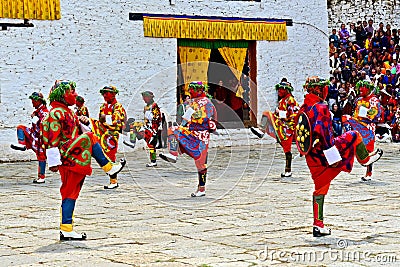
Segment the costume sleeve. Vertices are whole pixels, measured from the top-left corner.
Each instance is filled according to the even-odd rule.
[[[319,139],[319,142],[322,142],[322,147],[323,149],[327,149],[333,146],[334,145],[333,141],[332,128],[332,122],[330,114],[327,105],[315,105],[311,111],[312,115],[315,119],[315,123],[313,123],[312,128],[313,130],[314,140]]]
[[[89,117],[89,112],[87,107],[85,105],[83,108],[83,115],[87,117]]]
[[[113,112],[112,115],[112,125],[109,125],[108,129],[116,131],[121,131],[124,126],[125,122],[126,112],[125,110],[120,103],[116,103],[114,106]]]
[[[287,103],[286,110],[287,108],[287,120],[291,122],[294,122],[298,112],[299,108],[298,104],[294,98],[295,97],[289,97]]]
[[[159,125],[160,127],[161,119],[161,113],[160,109],[156,103],[153,103],[151,113],[152,111],[152,124],[151,126],[153,131],[158,131]]]
[[[51,110],[48,114],[43,120],[41,124],[41,130],[44,144],[46,149],[54,147],[58,147],[60,142],[62,126],[60,122],[63,116],[61,111],[54,109],[55,110]]]
[[[101,115],[103,115],[104,114],[103,109],[104,111],[105,104],[103,104],[100,106],[98,118],[100,121]]]
[[[62,165],[61,159],[61,155],[58,148],[56,147],[51,147],[53,148],[46,149],[46,153],[47,163],[49,167],[52,167]]]
[[[216,115],[215,108],[213,104],[207,99],[196,99],[198,100],[191,102],[191,107],[194,111],[191,117],[191,120],[189,124],[189,130],[201,131],[205,130],[209,131],[211,126],[216,123],[211,123],[211,122]]]
[[[210,105],[209,109],[210,115],[209,127],[209,131],[215,131],[217,128],[217,114],[215,106],[213,105],[211,101],[210,101],[209,105]]]
[[[374,97],[370,99],[370,107],[367,113],[367,117],[372,121],[376,121],[381,115],[381,105],[379,100],[375,97]]]

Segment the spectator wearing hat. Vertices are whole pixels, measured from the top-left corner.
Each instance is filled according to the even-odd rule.
[[[360,76],[359,80],[366,81],[370,82],[371,80],[369,76],[367,74],[365,70],[361,70],[360,72]],[[357,82],[359,81],[355,81],[355,83]]]
[[[24,151],[28,149],[32,149],[35,153],[38,161],[38,176],[33,181],[33,183],[40,184],[45,183],[46,154],[46,152],[43,146],[43,141],[41,136],[40,131],[41,124],[44,118],[49,112],[47,108],[45,100],[42,93],[38,92],[33,92],[29,97],[32,103],[34,110],[31,115],[31,128],[23,125],[17,125],[17,132],[18,144],[11,144],[11,148],[18,150]]]
[[[88,109],[85,104],[84,106],[85,100],[82,96],[77,96],[76,98],[76,102],[75,113],[78,117],[83,116],[89,118],[89,113]]]
[[[119,137],[126,123],[126,112],[121,103],[117,102],[116,96],[119,92],[116,87],[111,85],[103,87],[100,91],[100,93],[103,97],[105,102],[100,107],[98,120],[91,118],[90,121],[92,128],[92,132],[99,138],[101,146],[107,156],[114,162],[116,161],[116,155],[118,148],[118,143]],[[110,181],[109,185],[105,185],[103,189],[114,189],[119,186],[116,173],[110,176]]]

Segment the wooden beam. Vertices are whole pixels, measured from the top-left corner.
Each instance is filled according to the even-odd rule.
[[[9,26],[10,27],[34,27],[34,25],[30,22],[28,21],[30,20],[25,19],[23,23],[4,23],[0,22],[0,26],[2,30],[7,30]]]
[[[143,20],[144,13],[129,13],[129,20],[135,21],[139,20]],[[293,26],[293,20],[291,19],[278,19],[282,21],[282,20],[286,22],[286,26]],[[186,16],[184,15],[180,15],[166,14],[162,14],[162,16],[167,16],[165,17],[172,16],[170,17],[177,16]],[[210,16],[210,18],[217,19],[221,19],[226,18],[228,17],[216,16]],[[250,18],[250,20],[258,19],[263,20],[268,20],[265,18]],[[190,16],[193,17],[202,17],[200,16]],[[151,15],[155,15],[157,14],[153,14]],[[244,20],[247,18],[243,18]]]

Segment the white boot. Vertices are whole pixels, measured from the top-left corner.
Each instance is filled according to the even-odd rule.
[[[155,162],[149,162],[151,163],[147,163],[146,166],[147,167],[153,167],[157,166],[157,163]]]
[[[117,183],[111,183],[108,185],[106,185],[105,184],[104,189],[115,189],[119,187],[119,184]]]
[[[378,149],[368,155],[370,156],[370,157],[368,161],[369,162],[367,162],[361,165],[364,166],[368,166],[372,164],[380,159],[383,153],[384,152],[380,149]]]
[[[292,175],[292,173],[290,172],[284,172],[286,173],[281,173],[281,177],[291,177]]]
[[[198,186],[197,190],[195,190],[197,191],[193,193],[192,192],[191,197],[202,197],[206,195],[205,190],[205,186]]]
[[[331,235],[331,229],[324,226],[324,227],[315,226],[314,224],[313,229],[313,236],[315,237],[319,237],[327,235]]]
[[[85,233],[79,234],[74,231],[69,232],[60,230],[60,240],[64,241],[75,240],[85,240],[87,237]]]
[[[10,147],[15,150],[25,151],[26,150],[26,146],[18,143],[19,144],[11,144]]]
[[[38,184],[40,184],[45,183],[45,179],[41,178],[36,178],[38,179],[34,179],[33,182],[33,183]]]
[[[126,163],[126,160],[123,158],[121,158],[119,163],[116,163],[112,164],[112,168],[107,172],[106,173],[111,176],[112,175],[118,174],[124,167]]]
[[[257,136],[257,137],[262,138],[264,136],[264,132],[263,132],[258,128],[254,127],[250,127],[251,132]]]
[[[175,156],[169,153],[163,154],[164,153],[160,153],[159,156],[160,158],[164,160],[172,163],[176,163],[177,161],[177,156]]]

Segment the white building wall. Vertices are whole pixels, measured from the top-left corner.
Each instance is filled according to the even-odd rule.
[[[173,14],[279,18],[293,19],[294,25],[288,27],[288,41],[278,42],[261,41],[257,43],[259,116],[268,103],[275,105],[276,96],[273,87],[285,75],[295,86],[295,95],[302,101],[302,85],[307,75],[317,75],[328,77],[328,40],[320,31],[327,32],[328,26],[326,1],[307,0],[250,2],[213,0],[176,0],[173,6],[168,0],[128,1],[61,0],[62,19],[58,21],[33,21],[35,28],[12,28],[0,32],[1,50],[0,76],[1,98],[0,109],[1,115],[0,122],[9,127],[22,123],[29,123],[29,114],[33,111],[28,96],[34,91],[40,90],[47,96],[50,88],[56,79],[70,79],[77,82],[77,90],[86,100],[92,116],[96,117],[102,98],[98,90],[108,84],[116,85],[120,91],[118,99],[126,108],[130,116],[141,116],[143,105],[139,92],[150,89],[155,93],[158,103],[165,110],[175,113],[176,90],[176,39],[143,38],[143,21],[128,21],[128,12]]]
[[[392,27],[392,29],[400,27],[400,2],[395,0],[328,0],[329,29],[335,28],[339,30],[341,23],[345,23],[349,29],[349,22],[355,23],[358,21],[367,21],[372,18],[374,22],[373,26],[377,28],[380,22],[383,22],[385,26],[389,23]]]

